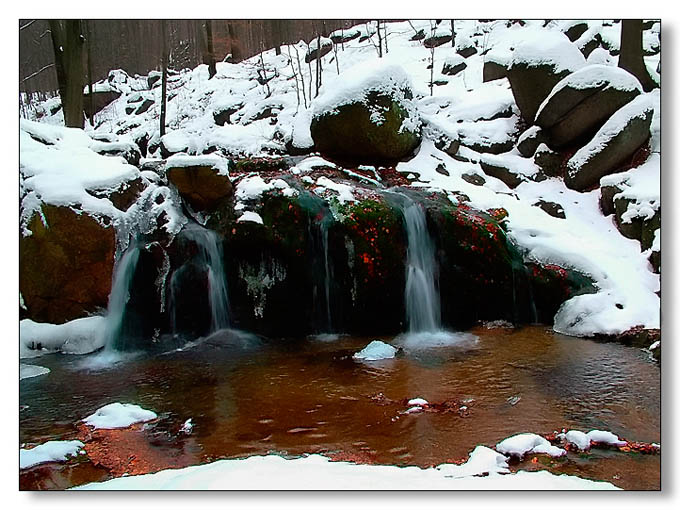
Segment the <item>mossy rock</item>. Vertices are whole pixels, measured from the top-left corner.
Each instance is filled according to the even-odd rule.
[[[387,94],[373,91],[367,94],[366,102],[354,102],[340,106],[335,109],[314,116],[311,123],[311,135],[317,151],[345,160],[351,160],[363,163],[393,163],[411,155],[420,142],[421,137],[420,128],[407,129],[404,124],[410,117],[404,104]],[[381,123],[374,122],[375,111],[379,111],[383,119]],[[412,124],[418,124],[411,119]]]

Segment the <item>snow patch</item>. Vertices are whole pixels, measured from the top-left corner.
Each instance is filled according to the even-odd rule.
[[[67,461],[69,457],[76,457],[85,445],[80,441],[75,440],[71,441],[60,441],[56,440],[47,442],[30,449],[20,449],[19,458],[20,469],[26,469],[43,463],[52,462],[62,462]]]
[[[146,410],[135,404],[111,403],[99,409],[92,414],[83,419],[84,423],[98,429],[108,429],[125,428],[137,423],[149,421],[153,420],[157,418],[157,414],[152,411]]]
[[[362,350],[354,354],[353,358],[359,360],[371,361],[394,358],[397,352],[396,348],[386,343],[379,340],[373,340]]]

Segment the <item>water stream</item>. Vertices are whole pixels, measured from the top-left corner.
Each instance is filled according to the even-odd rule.
[[[139,247],[133,244],[125,251],[115,267],[111,293],[109,297],[105,332],[105,351],[109,352],[126,350],[127,344],[123,330],[123,324],[125,313],[125,308],[130,296],[130,288],[135,272],[140,253]]]

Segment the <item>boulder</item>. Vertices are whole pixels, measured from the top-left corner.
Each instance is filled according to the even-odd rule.
[[[468,45],[462,46],[460,46],[456,49],[456,53],[462,57],[467,58],[477,53],[478,51],[476,47],[472,44]]]
[[[19,270],[20,289],[29,317],[37,322],[62,323],[106,309],[111,286],[116,244],[116,235],[111,220],[98,219],[85,212],[75,210],[69,207],[42,204],[41,209],[29,220],[28,227],[32,234],[28,236],[21,236],[19,242],[20,265]]]
[[[447,58],[445,61],[441,72],[445,75],[453,76],[464,70],[467,66],[467,65],[462,58]]]
[[[305,56],[305,63],[309,63],[317,59],[322,57],[330,52],[333,48],[333,44],[332,40],[327,38],[321,37],[320,40],[320,46],[316,38],[311,41],[309,45],[308,50]]]
[[[546,176],[552,177],[556,177],[560,175],[563,162],[565,158],[563,155],[548,148],[545,144],[541,144],[536,151],[534,157],[534,162]]]
[[[361,64],[340,75],[337,83],[343,85],[328,89],[315,101],[310,130],[316,150],[345,160],[349,159],[361,162],[394,162],[409,156],[420,143],[421,133],[419,116],[412,101],[412,93],[408,77],[401,67],[387,64],[379,65],[371,63],[371,67]]]
[[[419,29],[409,40],[412,41],[417,41],[425,39],[426,35],[424,30],[423,29]]]
[[[215,124],[222,126],[226,124],[231,124],[231,116],[235,113],[239,111],[243,106],[241,103],[236,105],[217,109],[213,113],[213,117]]]
[[[430,37],[426,37],[423,41],[423,45],[427,48],[432,48],[440,46],[447,43],[451,42],[452,38],[451,33],[447,34],[436,34]]]
[[[494,61],[490,60],[485,60],[483,67],[483,82],[487,82],[492,81],[499,79],[505,78],[507,75],[507,67],[504,65]]]
[[[551,216],[556,218],[565,219],[566,217],[563,207],[557,203],[548,201],[540,200],[533,205],[538,207],[544,211]]]
[[[548,140],[544,132],[537,126],[532,126],[519,136],[517,143],[517,149],[521,155],[528,158],[533,156],[540,145],[545,143]]]
[[[108,198],[116,208],[122,211],[126,211],[130,206],[136,202],[147,185],[147,182],[141,177],[134,178],[136,179],[121,182],[115,189],[88,190],[89,193],[98,198]]]
[[[514,189],[521,183],[527,180],[522,176],[506,166],[504,166],[501,162],[480,160],[479,164],[485,173],[502,181],[509,187]]]
[[[87,117],[91,119],[92,117],[121,96],[121,93],[116,91],[110,90],[112,91],[107,91],[93,92],[92,97],[92,102],[90,101],[89,94],[85,93],[83,99],[84,109]]]
[[[640,83],[633,75],[618,67],[594,64],[582,68],[561,80],[542,104],[535,119],[535,124],[541,127],[547,134],[550,146],[555,149],[567,147],[592,136],[612,114],[639,95],[642,90]]]
[[[559,81],[585,64],[585,59],[576,46],[572,44],[564,34],[550,31],[541,31],[539,36],[535,36],[525,41],[516,47],[507,74],[515,101],[521,112],[523,118],[529,124],[533,124],[538,108]]]
[[[588,24],[583,21],[577,21],[571,23],[563,28],[565,35],[573,42],[579,39],[588,29]]]
[[[138,115],[146,112],[154,103],[154,101],[150,99],[144,99],[144,100],[140,106],[139,106],[135,112]]]
[[[565,182],[568,187],[581,191],[597,185],[602,177],[616,172],[646,143],[650,136],[650,129],[653,113],[653,105],[650,98],[645,95],[641,95],[618,111],[606,122],[589,143],[574,154],[567,164],[567,170],[565,174]]]
[[[173,184],[182,198],[196,211],[212,211],[224,200],[230,197],[233,193],[233,188],[228,173],[223,171],[220,167],[219,158],[208,156],[185,157],[181,156],[174,156],[168,160],[166,167],[166,174],[169,182]]]

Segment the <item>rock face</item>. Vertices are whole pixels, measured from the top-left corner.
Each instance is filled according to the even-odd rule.
[[[599,129],[610,116],[641,93],[641,86],[635,77],[626,71],[616,67],[596,64],[583,68],[568,76],[558,83],[548,98],[541,106],[534,122],[546,132],[551,148],[560,149],[590,137]]]
[[[388,94],[372,91],[367,94],[366,102],[359,101],[339,106],[336,113],[328,112],[314,117],[311,124],[311,136],[318,151],[342,158],[351,158],[363,162],[393,162],[410,155],[420,142],[420,131],[415,126],[408,111],[402,102]],[[373,115],[376,110],[382,112],[383,122],[379,124],[374,121]],[[409,90],[407,98],[412,97]]]
[[[229,176],[221,174],[214,166],[207,164],[197,164],[189,166],[167,166],[166,171],[168,181],[174,185],[182,198],[196,211],[207,211],[214,210],[221,201],[231,196],[233,189]]]
[[[84,212],[78,212],[68,207],[42,204],[42,211],[47,227],[43,223],[39,214],[35,214],[29,222],[29,228],[32,232],[31,236],[20,238],[20,290],[27,308],[29,317],[38,322],[63,323],[106,308],[111,287],[115,248],[115,232],[112,224],[104,225]]]
[[[647,97],[640,97],[622,108],[610,118],[590,142],[573,156],[567,164],[567,170],[565,174],[565,182],[568,187],[577,190],[584,190],[596,185],[603,176],[616,172],[649,139],[653,108]]]

